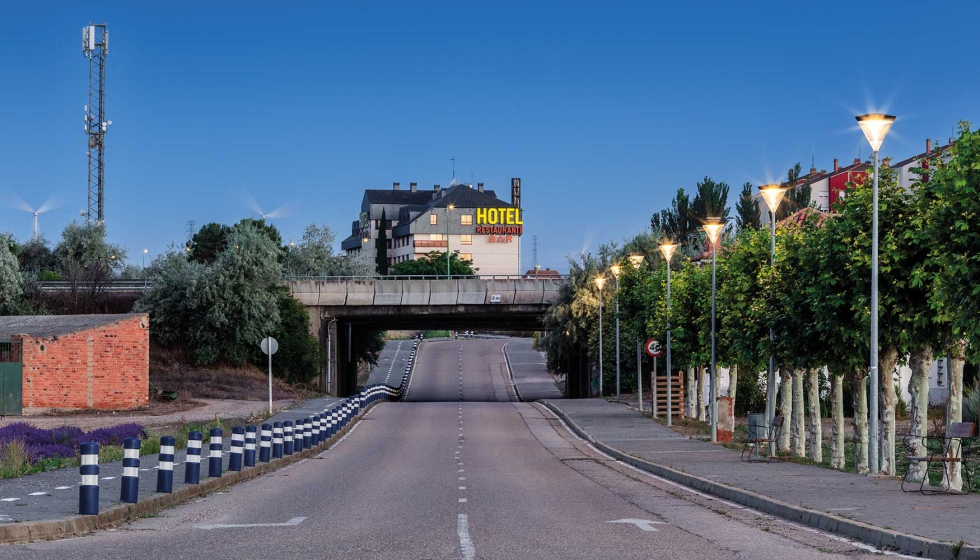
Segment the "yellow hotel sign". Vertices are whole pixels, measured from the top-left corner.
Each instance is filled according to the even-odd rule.
[[[476,208],[476,223],[483,225],[506,225],[519,226],[523,225],[520,208]]]

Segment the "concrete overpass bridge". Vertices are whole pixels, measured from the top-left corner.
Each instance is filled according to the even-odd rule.
[[[527,278],[516,276],[418,277],[406,276],[380,278],[352,277],[291,278],[287,280],[292,296],[306,306],[311,320],[311,333],[320,340],[328,356],[322,376],[327,392],[342,396],[355,392],[356,366],[351,343],[362,333],[374,330],[420,330],[431,329],[529,331],[543,330],[541,320],[565,282],[564,278]]]

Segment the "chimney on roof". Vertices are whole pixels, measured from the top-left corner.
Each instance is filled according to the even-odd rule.
[[[860,164],[861,162],[860,158],[854,158],[853,164]]]
[[[393,190],[396,191],[400,190],[400,183],[398,182],[393,182]]]
[[[417,183],[415,182],[410,182],[410,191],[413,192],[417,192]]]
[[[816,168],[812,166],[810,169],[810,174],[813,175],[817,173],[817,169]]]
[[[954,144],[955,140],[954,138],[950,137],[949,140],[949,144],[950,146]]]
[[[931,152],[931,139],[927,139],[926,142],[926,152],[927,154]]]
[[[481,182],[477,184],[478,190],[480,193],[484,192],[484,183]]]
[[[433,188],[433,191],[436,192],[440,191],[441,188],[439,184],[435,184]]]
[[[839,163],[837,158],[834,158],[834,171],[836,174],[839,170]]]

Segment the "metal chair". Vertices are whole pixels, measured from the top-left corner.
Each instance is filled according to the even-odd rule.
[[[784,417],[778,415],[773,418],[773,422],[768,427],[763,423],[749,423],[749,437],[744,441],[740,459],[744,462],[763,462],[770,463],[777,459],[776,454],[773,453],[765,457],[761,456],[758,451],[764,445],[774,444],[777,440],[783,427]],[[765,437],[759,437],[761,433]]]

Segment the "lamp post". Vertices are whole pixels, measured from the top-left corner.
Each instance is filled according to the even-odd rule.
[[[771,219],[771,245],[770,266],[774,268],[775,248],[776,218],[775,213],[787,189],[777,184],[768,184],[760,187],[760,193],[769,208]],[[776,388],[774,354],[771,349],[768,368],[765,417],[766,428],[771,425],[775,412],[775,398]],[[774,328],[770,325],[770,345],[774,346]],[[770,457],[774,454],[775,442],[770,442]]]
[[[142,268],[146,269],[145,268],[145,260],[146,256],[148,253],[148,249],[144,248],[142,252]]]
[[[641,414],[644,412],[643,398],[642,367],[641,340],[637,340],[637,377],[638,399],[638,403]],[[641,254],[632,254],[627,258],[633,266],[638,269],[644,260],[644,256]],[[655,407],[655,402],[653,406]]]
[[[606,281],[605,277],[595,277],[595,283],[599,290],[599,374],[599,387],[600,397],[603,397],[603,344],[602,321],[603,298],[602,293],[604,284]]]
[[[446,227],[447,259],[447,279],[451,279],[450,259],[449,232],[450,213],[454,208],[454,204],[449,204],[447,207],[446,223]]]
[[[678,245],[669,241],[660,244],[659,247],[664,257],[667,268],[667,287],[666,296],[667,314],[666,337],[666,369],[667,377],[666,384],[667,392],[666,397],[667,417],[667,425],[672,426],[672,381],[671,348],[671,324],[670,320],[671,304],[671,284],[670,277],[672,256]]]
[[[610,268],[615,280],[615,319],[616,341],[616,395],[618,400],[620,397],[620,334],[618,289],[619,290],[618,278],[621,272],[621,267],[618,265],[612,265]]]
[[[879,188],[878,184],[879,166],[878,152],[896,117],[880,113],[871,113],[855,117],[873,150],[873,210],[872,233],[872,264],[870,356],[870,399],[869,422],[869,466],[871,474],[878,474],[880,470],[878,447],[878,387],[879,383],[878,360],[878,259],[878,208]]]
[[[711,433],[711,443],[717,443],[718,414],[717,405],[716,384],[717,378],[716,355],[716,243],[725,225],[720,218],[709,218],[703,227],[708,237],[712,247],[712,275],[711,308],[711,368],[709,374],[709,402]]]

